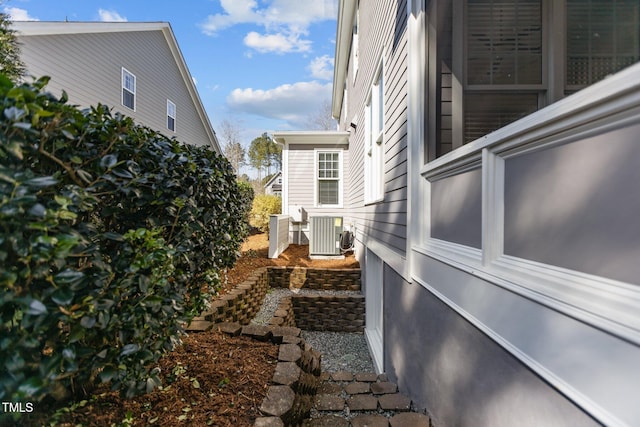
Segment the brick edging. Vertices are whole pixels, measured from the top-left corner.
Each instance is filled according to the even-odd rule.
[[[270,324],[277,326],[299,326],[304,329],[343,332],[362,332],[364,327],[364,296],[359,295],[339,296],[322,296],[322,290],[343,291],[360,291],[360,269],[325,269],[301,267],[284,267],[273,266],[256,269],[252,275],[228,293],[221,296],[212,302],[210,308],[194,319],[187,329],[191,331],[208,330],[215,324],[225,322],[236,322],[243,325],[249,324],[260,309],[269,288],[301,288],[319,290],[317,295],[296,295],[282,299],[275,316],[271,320]]]
[[[215,325],[218,331],[235,336],[241,335],[262,341],[271,341],[279,346],[278,359],[273,377],[259,411],[265,416],[256,419],[254,426],[266,427],[273,426],[297,425],[309,417],[315,396],[320,385],[321,367],[321,354],[315,350],[301,338],[301,329],[293,327],[283,327],[256,325],[247,325],[243,326],[238,323],[225,322]]]

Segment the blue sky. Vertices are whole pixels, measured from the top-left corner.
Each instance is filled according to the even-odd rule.
[[[265,132],[294,129],[299,130],[307,128],[310,116],[321,110],[323,102],[330,102],[338,0],[154,0],[0,0],[2,9],[15,20],[72,21],[166,21],[170,23],[214,128],[220,135],[220,121],[227,120],[241,128],[241,142],[247,147],[251,140]]]

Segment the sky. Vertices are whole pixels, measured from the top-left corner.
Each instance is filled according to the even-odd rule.
[[[14,20],[71,21],[165,21],[170,23],[212,125],[220,137],[220,123],[225,119],[241,130],[240,141],[247,148],[253,139],[265,132],[308,129],[310,117],[322,110],[322,104],[331,100],[338,0],[55,0],[0,0],[0,8]]]

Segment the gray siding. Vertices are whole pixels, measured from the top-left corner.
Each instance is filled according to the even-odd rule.
[[[209,138],[205,126],[199,116],[162,31],[147,31],[69,34],[40,36],[19,36],[22,58],[30,74],[38,77],[46,75],[52,77],[47,89],[58,96],[65,90],[69,96],[70,103],[85,107],[100,103],[108,105],[115,110],[133,118],[139,123],[184,142],[196,145],[210,145]],[[136,75],[136,112],[124,107],[121,102],[121,67]],[[167,129],[166,107],[168,99],[176,104],[176,133]]]
[[[392,381],[397,381],[400,390],[409,395],[420,409],[426,408],[435,426],[467,426],[482,427],[597,426],[596,422],[483,333],[423,287],[408,283],[386,266],[384,274],[384,331],[385,347],[384,368]],[[579,365],[582,354],[573,353],[573,365]],[[568,365],[571,354],[566,354]],[[541,341],[537,346],[546,346]]]
[[[403,0],[387,0],[374,2],[360,2],[359,57],[359,69],[354,83],[352,63],[347,76],[348,93],[347,110],[341,129],[348,130],[350,121],[357,122],[357,129],[350,139],[350,159],[348,166],[349,184],[345,188],[345,207],[352,216],[360,238],[366,242],[371,237],[403,257],[406,251],[407,217],[407,38],[406,30],[407,2]],[[364,108],[380,59],[384,65],[384,201],[373,205],[364,205],[364,139],[365,131]]]

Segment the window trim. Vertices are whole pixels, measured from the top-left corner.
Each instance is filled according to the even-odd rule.
[[[384,168],[385,124],[385,113],[384,109],[385,101],[384,61],[381,59],[372,80],[368,96],[365,103],[365,138],[363,152],[364,182],[364,204],[367,205],[377,203],[384,201]],[[377,135],[372,134],[377,130]]]
[[[135,75],[126,69],[127,68],[121,67],[121,105],[135,112],[137,103],[137,79]],[[125,90],[130,93],[133,97],[133,108],[125,104],[124,93]],[[133,90],[126,86],[126,79],[127,75],[131,77],[133,82]]]
[[[314,207],[321,208],[343,208],[343,187],[344,183],[343,160],[343,149],[328,149],[314,148]],[[319,153],[338,153],[338,179],[323,179],[326,180],[338,180],[338,204],[321,204],[319,200],[319,184],[320,178],[318,177],[319,171]]]
[[[177,128],[177,109],[176,104],[171,101],[172,100],[167,99],[167,129],[175,133]],[[169,125],[169,120],[173,118],[173,130]],[[171,107],[173,107],[173,116],[171,113]]]

